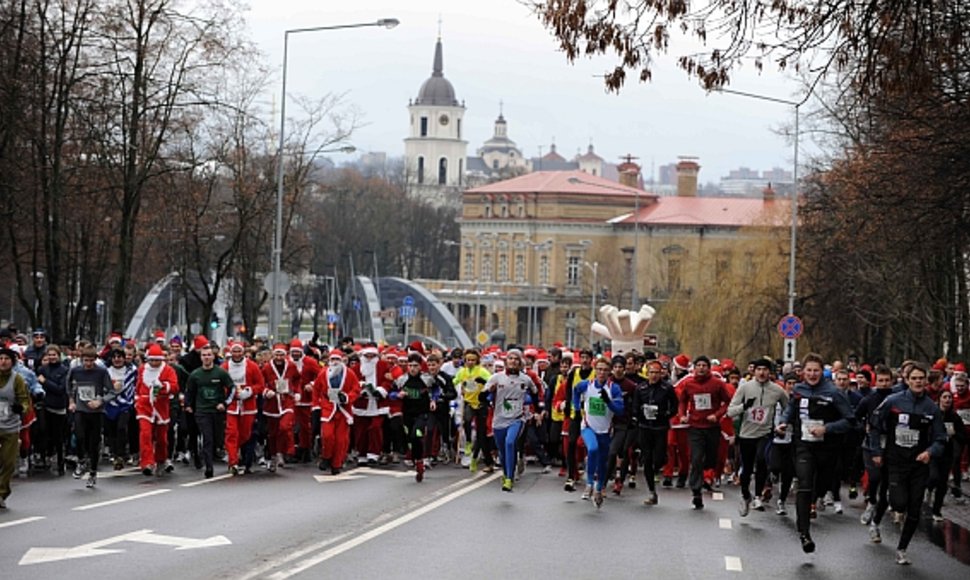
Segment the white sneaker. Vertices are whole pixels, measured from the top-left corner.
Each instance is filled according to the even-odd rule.
[[[584,491],[580,498],[583,500],[590,500],[593,492],[593,490],[592,486],[587,486]]]
[[[785,502],[780,499],[777,502],[776,515],[783,516],[787,515],[786,505]]]
[[[751,504],[751,500],[746,498],[741,498],[739,506],[739,513],[740,517],[746,517],[749,513],[750,508]]]
[[[29,462],[28,458],[18,458],[18,467],[17,472],[19,478],[27,477],[29,470]]]
[[[896,550],[896,563],[900,565],[910,565],[911,561],[908,558],[905,550]]]
[[[173,472],[175,467],[174,466],[173,462],[170,460],[166,460],[164,466],[164,472],[167,473],[171,473]]]
[[[86,482],[86,487],[89,488],[94,488],[96,484],[97,480],[97,474],[94,472],[90,472],[89,476]]]
[[[881,543],[882,539],[881,538],[881,534],[878,526],[874,524],[870,524],[869,531],[870,539],[872,543]]]
[[[834,504],[834,510],[836,514],[843,514],[843,506],[841,501],[836,501]]]
[[[757,511],[765,511],[764,504],[760,498],[755,497],[752,501],[751,508]]]
[[[868,502],[864,511],[860,517],[860,523],[863,525],[869,525],[872,521],[874,515],[875,509],[875,505]]]
[[[944,521],[944,517],[942,515],[938,514],[932,514],[932,519],[934,523],[940,523]]]
[[[834,504],[834,496],[832,492],[831,491],[826,493],[824,500],[824,504],[827,506],[833,506]]]

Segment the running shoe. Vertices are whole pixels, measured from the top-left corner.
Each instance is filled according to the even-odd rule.
[[[564,485],[564,491],[569,492],[574,492],[575,490],[575,484],[573,480],[571,479],[567,479]]]
[[[858,496],[858,490],[856,486],[852,485],[849,489],[849,499],[856,499]]]
[[[810,519],[816,519],[818,514],[818,511],[815,504],[811,504],[810,507]]]
[[[545,465],[541,471],[542,474],[547,474],[551,473],[552,469],[550,465]]]
[[[672,479],[668,477],[664,477],[662,481],[662,487],[666,488],[670,488],[673,486]]]
[[[4,498],[0,497],[0,510],[4,510],[7,509],[7,506]]]
[[[871,542],[876,544],[881,543],[882,540],[880,530],[878,526],[874,524],[870,524],[869,529],[869,534]]]
[[[94,472],[90,472],[88,478],[86,482],[86,488],[94,488],[97,482],[97,474]]]
[[[752,501],[751,508],[757,511],[765,511],[764,502],[759,498],[755,497]]]
[[[584,490],[583,494],[581,495],[581,499],[584,500],[590,500],[592,496],[593,491],[592,486],[587,486]]]
[[[597,490],[594,495],[593,501],[597,509],[600,509],[604,501],[604,495],[602,490]]]
[[[635,489],[637,484],[636,481],[636,477],[632,475],[628,477],[626,485],[631,489]]]
[[[558,476],[561,477],[566,477],[567,473],[566,466],[565,468],[564,466],[560,468]]]
[[[783,516],[787,515],[787,511],[785,502],[779,498],[776,505],[776,515]]]
[[[470,472],[474,473],[477,472],[478,468],[478,463],[477,458],[473,457],[472,458],[469,467]]]
[[[145,467],[142,469],[142,474],[147,477],[154,475],[155,466],[154,465],[150,465]]]
[[[495,465],[487,465],[482,469],[483,473],[487,474],[491,474],[493,473],[495,469]]]
[[[810,535],[806,533],[800,535],[800,539],[803,552],[807,553],[811,553],[815,551],[815,544],[813,540]]]
[[[875,504],[867,503],[865,509],[860,517],[860,523],[863,525],[869,525],[872,521],[874,515],[875,509]]]
[[[817,512],[821,513],[825,511],[827,506],[826,501],[823,499],[819,499],[816,503],[812,504]]]
[[[174,470],[174,465],[172,461],[170,460],[166,460],[164,465],[164,469],[165,473],[172,473]]]
[[[509,492],[511,492],[513,487],[513,483],[512,479],[503,476],[502,491]]]
[[[228,471],[231,475],[235,476],[239,475],[240,471],[237,465],[232,465],[228,467]]]
[[[658,496],[656,492],[650,492],[649,497],[643,501],[644,505],[652,506],[658,504]]]
[[[896,563],[899,565],[909,565],[912,563],[908,558],[905,550],[896,550]]]
[[[935,513],[932,514],[932,519],[934,523],[940,523],[944,521],[944,516],[943,518],[942,514]]]
[[[613,490],[612,490],[615,495],[620,495],[622,491],[623,487],[623,484],[621,480],[617,479],[614,483]]]
[[[85,472],[85,467],[83,462],[78,462],[76,465],[72,475],[74,479],[81,479]]]
[[[693,509],[700,510],[704,508],[704,504],[701,495],[694,495],[692,501]]]
[[[113,470],[118,471],[123,470],[125,466],[124,459],[120,457],[115,457],[113,461]]]
[[[843,506],[841,501],[836,501],[834,505],[834,512],[837,514],[843,514]]]

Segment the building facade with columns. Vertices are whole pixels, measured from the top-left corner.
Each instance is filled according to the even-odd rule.
[[[678,196],[661,197],[643,190],[638,166],[629,161],[618,166],[621,183],[580,171],[541,171],[467,190],[462,195],[461,236],[459,243],[460,279],[456,281],[422,281],[452,310],[470,333],[522,344],[549,345],[559,340],[571,347],[589,346],[592,337],[589,330],[596,308],[607,302],[626,309],[644,302],[658,308],[658,320],[662,322],[665,310],[681,327],[657,328],[663,350],[677,350],[709,344],[690,339],[696,329],[683,326],[688,316],[672,316],[677,308],[722,308],[730,305],[691,304],[697,300],[718,300],[717,283],[728,278],[784,270],[788,200],[777,200],[769,190],[763,198],[697,198],[698,160],[684,157],[678,165]]]

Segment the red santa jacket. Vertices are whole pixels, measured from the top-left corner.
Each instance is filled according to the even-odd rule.
[[[282,373],[275,365],[271,359],[262,368],[264,386],[263,395],[264,400],[263,413],[269,417],[279,417],[287,413],[292,413],[295,403],[295,394],[300,392],[301,386],[301,374],[290,360],[285,361]],[[285,381],[285,393],[280,393],[279,380]],[[266,397],[267,391],[273,391],[273,396]]]
[[[227,415],[255,415],[257,411],[256,398],[262,393],[264,386],[263,375],[257,363],[248,358],[244,358],[245,369],[242,377],[234,376],[234,370],[230,365],[233,359],[229,358],[222,365],[236,384],[237,388],[231,395],[227,407]],[[241,387],[242,393],[237,392]]]
[[[343,364],[338,372],[340,373],[339,380],[334,387],[345,396],[343,402],[332,400],[330,396],[331,376],[335,371],[333,367],[327,367],[320,372],[313,385],[313,409],[321,410],[321,420],[325,422],[331,421],[338,411],[346,418],[349,424],[353,424],[353,415],[351,410],[360,393],[360,384],[356,374],[348,367]]]
[[[301,360],[302,364],[300,370],[300,387],[298,391],[294,393],[295,405],[301,407],[311,407],[313,403],[312,396],[312,387],[317,377],[323,369],[317,359],[304,355]],[[295,361],[290,360],[295,365]]]
[[[366,377],[363,373],[363,365],[354,368],[362,387],[361,395],[354,404],[353,413],[358,416],[375,416],[388,414],[388,395],[392,389],[393,385],[390,375],[390,365],[382,359],[377,359],[374,377]],[[369,393],[366,384],[373,386],[373,393]]]
[[[166,424],[170,423],[171,400],[178,395],[179,389],[178,377],[174,369],[166,363],[162,363],[157,377],[154,381],[145,373],[152,370],[146,362],[138,368],[137,375],[136,389],[134,405],[137,419],[150,421],[159,424]]]

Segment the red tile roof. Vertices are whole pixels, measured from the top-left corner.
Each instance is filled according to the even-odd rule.
[[[466,193],[479,194],[500,194],[531,193],[548,194],[559,193],[589,195],[615,195],[632,197],[639,195],[643,204],[655,198],[655,194],[622,185],[617,182],[576,170],[577,171],[539,171],[502,181],[467,190]]]
[[[757,225],[772,226],[780,226],[790,224],[790,204],[788,200],[776,200],[768,203],[759,198],[675,197],[660,197],[653,203],[641,209],[637,220],[630,214],[614,223],[631,224],[635,221],[645,225],[683,225],[736,227]]]

